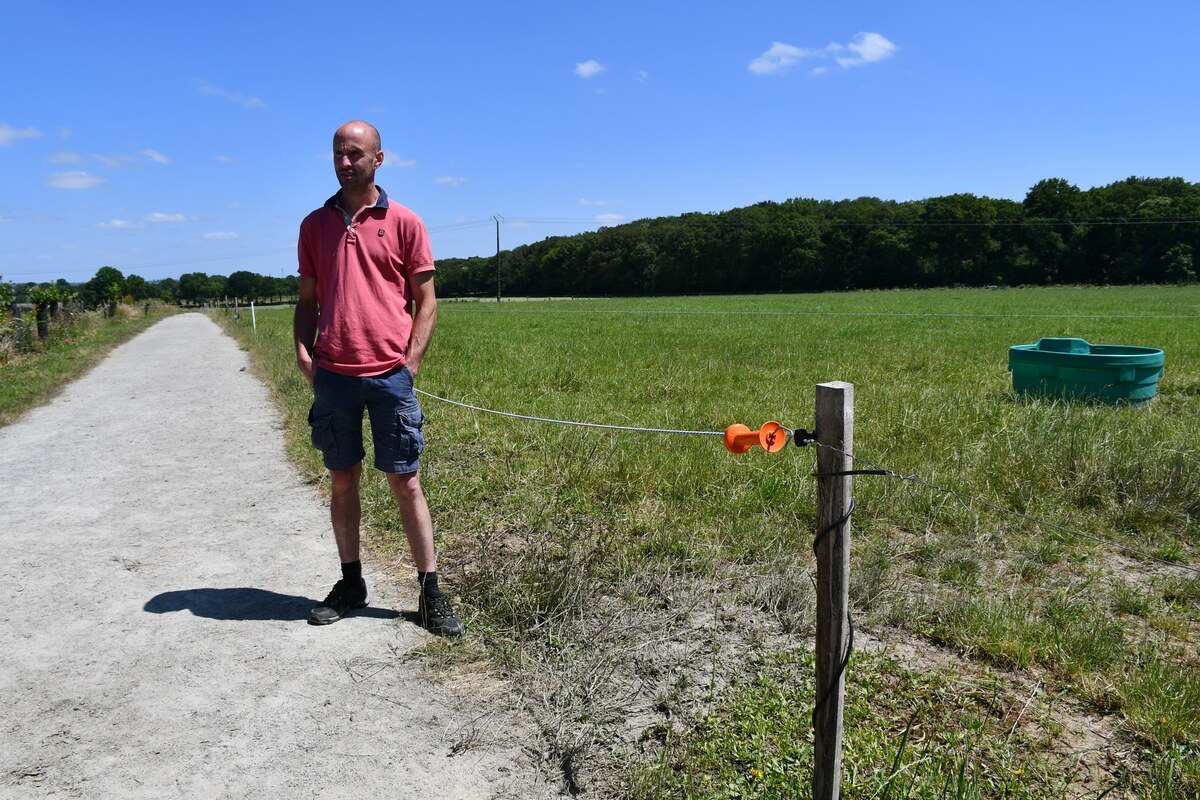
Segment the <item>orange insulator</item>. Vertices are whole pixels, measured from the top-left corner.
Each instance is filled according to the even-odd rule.
[[[758,430],[752,430],[741,424],[735,424],[728,427],[725,432],[724,437],[725,447],[732,453],[738,454],[746,452],[754,446],[758,445],[768,452],[778,452],[786,446],[788,435],[787,429],[774,420],[766,423]]]

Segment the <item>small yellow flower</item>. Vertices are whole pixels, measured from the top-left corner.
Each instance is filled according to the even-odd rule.
[[[1013,770],[1013,774],[1018,777],[1022,775],[1024,770],[1020,769],[1015,769],[1017,770]]]
[[[748,773],[754,778],[761,778],[763,774],[761,770],[751,768]]]

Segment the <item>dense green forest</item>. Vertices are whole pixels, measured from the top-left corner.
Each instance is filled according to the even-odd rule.
[[[1062,179],[1045,179],[1033,187],[1022,202],[960,194],[904,203],[867,197],[840,201],[794,199],[719,212],[640,220],[572,236],[552,237],[499,254],[501,292],[505,295],[579,295],[783,292],[909,287],[1063,284],[1123,284],[1195,281],[1194,253],[1200,246],[1200,185],[1178,178],[1133,178],[1084,191]],[[496,256],[439,260],[438,292],[443,296],[494,296],[497,291]]]

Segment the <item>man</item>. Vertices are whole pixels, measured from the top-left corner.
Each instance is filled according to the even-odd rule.
[[[365,455],[361,434],[364,408],[370,416],[376,468],[383,471],[400,508],[402,524],[415,564],[421,591],[418,607],[423,626],[437,635],[458,636],[465,630],[445,594],[439,589],[431,517],[418,477],[424,419],[412,386],[436,325],[434,263],[425,226],[413,212],[391,201],[373,179],[384,158],[377,129],[363,121],[352,121],[337,129],[333,142],[334,167],[341,190],[301,223],[298,247],[300,292],[293,322],[298,368],[313,386],[314,401],[310,416],[313,443],[321,452],[331,476],[331,519],[343,573],[321,606],[310,612],[310,624],[330,624],[368,603],[359,554],[361,462]]]

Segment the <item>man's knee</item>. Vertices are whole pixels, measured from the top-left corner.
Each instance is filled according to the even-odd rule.
[[[361,472],[361,466],[356,466],[347,470],[330,470],[331,482],[331,488],[333,492],[338,493],[356,490],[359,484]]]
[[[422,496],[422,492],[418,472],[411,472],[402,474],[388,473],[387,478],[392,490],[399,500],[414,499]]]

